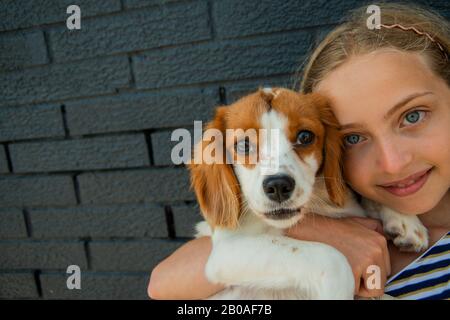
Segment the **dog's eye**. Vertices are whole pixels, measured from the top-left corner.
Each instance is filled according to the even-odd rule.
[[[305,130],[303,130],[299,132],[297,136],[297,140],[296,143],[302,145],[307,145],[311,144],[314,140],[315,136],[311,131]]]
[[[244,155],[248,155],[248,154],[253,152],[254,151],[254,147],[252,143],[250,142],[248,137],[244,137],[246,138],[239,141],[235,144],[235,149],[238,154]]]

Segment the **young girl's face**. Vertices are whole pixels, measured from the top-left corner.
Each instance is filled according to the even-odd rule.
[[[349,185],[364,197],[374,200],[400,212],[411,214],[425,213],[435,207],[450,188],[450,89],[443,79],[432,72],[423,56],[417,53],[405,53],[387,49],[352,57],[342,65],[328,74],[320,83],[315,91],[325,93],[330,99],[344,135],[344,175]]]

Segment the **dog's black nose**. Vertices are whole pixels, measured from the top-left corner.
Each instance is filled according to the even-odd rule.
[[[263,182],[263,189],[268,198],[274,201],[281,202],[290,198],[295,187],[295,180],[287,175],[277,175],[273,176],[268,176]]]

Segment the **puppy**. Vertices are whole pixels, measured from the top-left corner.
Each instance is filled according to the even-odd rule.
[[[311,212],[337,218],[346,216],[373,217],[380,218],[397,245],[416,250],[428,245],[426,231],[416,217],[405,216],[365,200],[363,209],[343,182],[341,163],[342,141],[339,131],[339,125],[326,98],[316,93],[304,95],[282,88],[261,88],[255,92],[242,98],[230,106],[221,106],[216,109],[215,117],[206,127],[205,133],[214,132],[213,137],[200,141],[195,148],[194,158],[188,166],[191,174],[191,183],[206,221],[197,225],[197,236],[212,235],[213,248],[205,268],[206,275],[210,282],[225,284],[226,288],[209,299],[353,299],[354,289],[354,280],[351,268],[346,259],[339,251],[325,244],[298,240],[284,236],[284,230],[299,222],[306,213]],[[206,155],[215,160],[201,158]]]

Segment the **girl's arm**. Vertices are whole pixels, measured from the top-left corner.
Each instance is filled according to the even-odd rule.
[[[355,218],[334,219],[316,215],[306,217],[298,224],[286,231],[287,236],[302,240],[322,242],[334,247],[344,254],[351,265],[355,280],[355,294],[365,297],[376,297],[382,295],[385,282],[387,277],[390,273],[390,262],[386,240],[381,233],[382,227],[379,221],[371,219]],[[160,263],[152,272],[148,290],[149,296],[154,299],[204,299],[224,289],[222,285],[213,284],[208,281],[204,273],[205,266],[212,248],[211,237],[203,237],[189,241]],[[368,290],[365,284],[367,279],[370,275],[366,271],[369,265],[378,265],[381,270],[381,288]]]
[[[148,288],[148,295],[153,299],[204,299],[224,289],[223,286],[208,282],[204,273],[204,269],[208,258],[212,248],[211,237],[202,237],[190,241],[179,248],[168,257],[157,265],[152,271]]]

